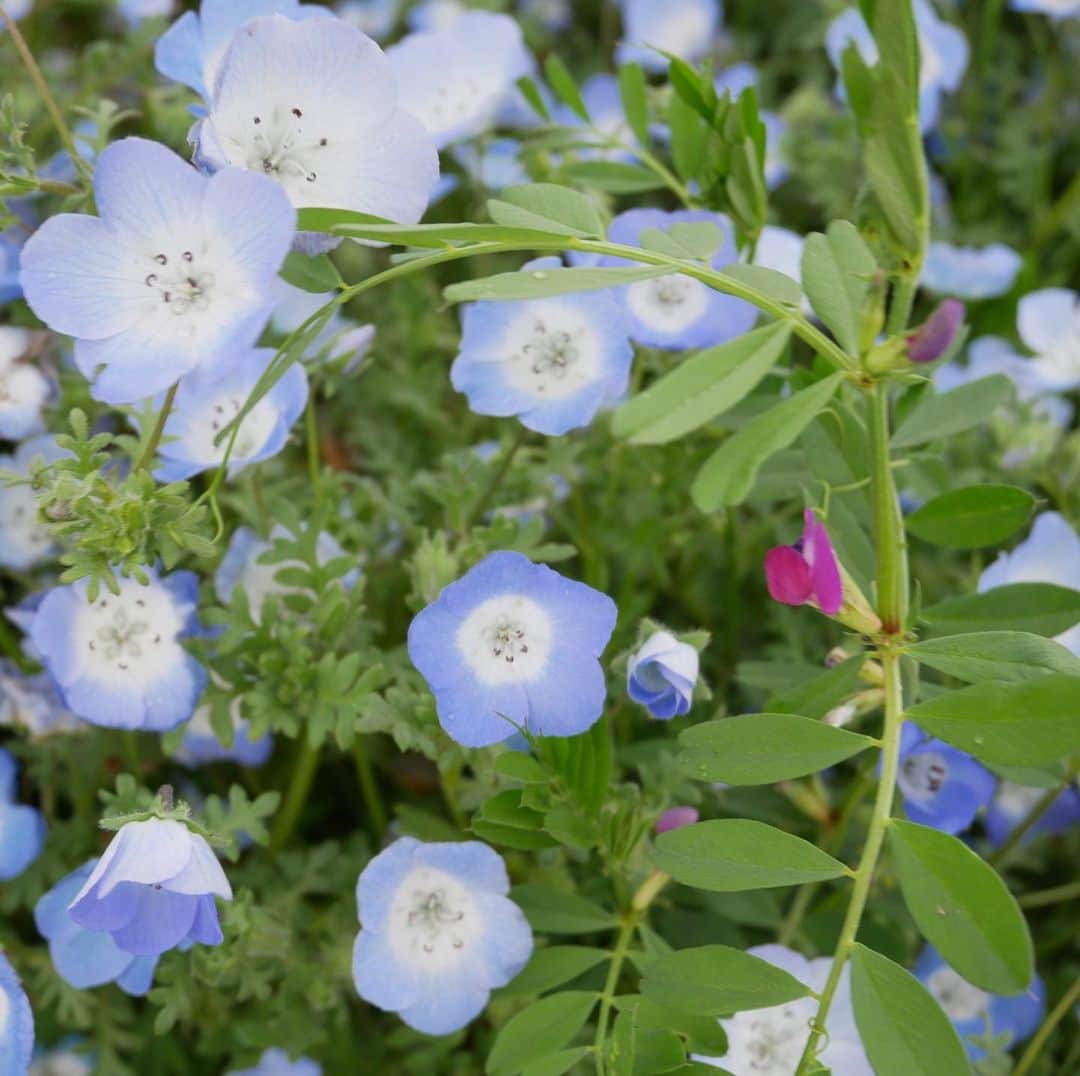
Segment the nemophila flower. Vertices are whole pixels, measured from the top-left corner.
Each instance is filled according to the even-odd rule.
[[[470,9],[462,0],[424,0],[409,9],[407,18],[410,29],[417,31],[435,31],[447,29]]]
[[[487,190],[498,191],[506,187],[529,183],[529,176],[519,157],[520,144],[516,139],[502,138],[489,140],[482,143],[472,142],[462,143],[451,148],[451,155],[474,179]]]
[[[550,32],[554,32],[565,29],[571,25],[573,20],[573,13],[571,0],[519,0],[518,9],[521,17],[527,19],[534,19]]]
[[[30,676],[24,673],[12,662],[0,661],[0,725],[13,726],[23,731],[33,740],[60,733],[84,732],[87,726],[75,717],[63,706],[49,677],[43,674]]]
[[[18,20],[26,16],[31,10],[33,6],[33,0],[5,0],[3,6],[6,13],[14,20]],[[4,29],[2,23],[0,23],[0,29]]]
[[[400,0],[347,0],[336,7],[338,16],[368,36],[380,41],[390,35],[396,24],[400,6]]]
[[[101,218],[68,213],[51,217],[28,241],[22,254],[22,281],[27,300],[34,312],[54,330],[75,337],[75,362],[86,378],[94,378],[93,396],[109,404],[132,403],[162,391],[192,370],[218,368],[254,342],[272,310],[268,290],[292,242],[296,214],[276,183],[232,168],[208,179],[163,146],[137,137],[113,143],[102,154],[95,171],[94,190]]]
[[[722,1057],[694,1057],[699,1061],[745,1076],[790,1076],[798,1067],[818,1005],[816,998],[805,997],[779,1006],[742,1012],[720,1022],[728,1036],[728,1052]],[[845,967],[828,1016],[823,1048],[817,1057],[822,1065],[839,1076],[873,1076],[873,1070],[866,1056],[855,1024],[851,998],[849,969]],[[748,948],[749,953],[787,972],[817,992],[823,989],[832,965],[831,958],[808,959],[786,946],[767,944]]]
[[[982,1048],[969,1041],[971,1037],[1007,1035],[1007,1045],[1021,1041],[1031,1035],[1041,1023],[1045,1008],[1045,990],[1041,980],[1037,975],[1026,992],[1012,996],[998,996],[992,995],[969,983],[946,963],[936,949],[927,945],[912,971],[938,1002],[960,1035],[972,1060],[980,1060],[987,1055]]]
[[[153,818],[125,824],[116,834],[68,908],[71,919],[87,930],[107,933],[121,950],[139,956],[156,956],[184,942],[216,945],[223,941],[214,896],[230,901],[233,895],[226,875],[206,840],[179,821]]]
[[[665,0],[664,4],[651,0],[619,0],[623,23],[623,34],[615,55],[619,63],[637,62],[648,71],[666,71],[669,62],[662,52],[671,53],[691,62],[704,58],[712,49],[720,27],[722,8],[720,0]]]
[[[910,820],[952,834],[958,834],[969,828],[979,810],[988,804],[994,793],[996,779],[989,771],[965,753],[939,740],[929,738],[912,723],[906,722],[902,728],[897,783],[904,801],[905,812]]]
[[[801,285],[801,262],[805,239],[789,229],[767,224],[760,233],[754,253],[753,264],[783,273]],[[804,298],[804,308],[809,306]]]
[[[982,572],[978,586],[979,593],[1007,584],[1041,582],[1080,589],[1080,538],[1065,517],[1056,512],[1043,512],[1036,518],[1027,539],[1018,545],[1009,553],[1003,553]],[[1055,637],[1058,641],[1080,657],[1080,624]]]
[[[993,847],[1000,847],[1012,833],[1039,805],[1049,790],[1045,788],[1027,786],[1004,780],[998,785],[987,811],[985,821],[987,833]],[[1080,821],[1080,794],[1074,786],[1061,790],[1050,806],[1022,837],[1022,842],[1027,842],[1039,835],[1050,835],[1064,832]]]
[[[677,806],[669,809],[662,814],[655,825],[655,831],[658,835],[696,823],[700,816],[696,808],[688,806]]]
[[[69,1038],[54,1049],[46,1049],[39,1047],[34,1053],[28,1076],[91,1076],[94,1065],[92,1055],[82,1052],[77,1052],[75,1048],[80,1040]]]
[[[562,105],[555,110],[553,120],[567,127],[588,127],[597,132],[602,140],[610,139],[618,145],[597,144],[594,148],[575,148],[574,153],[582,159],[598,159],[632,161],[636,158],[632,148],[637,140],[626,119],[622,103],[618,80],[613,74],[601,73],[590,77],[580,87],[581,97],[590,118],[588,125],[568,106]]]
[[[0,1075],[5,1076],[22,1076],[29,1068],[34,1046],[34,1020],[29,1001],[16,973],[2,949],[0,949]]]
[[[812,604],[828,616],[835,616],[841,609],[844,599],[844,589],[841,571],[826,529],[810,508],[804,511],[804,529],[802,537],[795,545],[775,547],[768,552],[765,559],[765,576],[770,595],[774,600],[790,605]]]
[[[213,762],[229,760],[250,768],[260,767],[268,761],[273,749],[273,737],[269,732],[255,740],[250,739],[248,723],[239,712],[240,700],[235,699],[231,708],[234,735],[230,746],[224,746],[218,738],[211,724],[211,706],[200,706],[185,727],[182,741],[174,756],[186,765],[197,766]]]
[[[630,656],[627,669],[628,693],[633,700],[645,706],[654,717],[665,720],[686,714],[690,709],[695,685],[699,674],[699,654],[694,647],[677,639],[668,631],[657,631],[638,649]]]
[[[49,590],[30,623],[30,638],[66,705],[73,713],[94,725],[165,732],[191,717],[206,683],[206,670],[183,648],[182,639],[199,631],[197,616],[198,578],[193,572],[175,572],[164,577],[151,570],[146,586],[133,579],[118,579],[118,595],[103,588],[94,602],[88,602],[86,580]]]
[[[744,301],[717,292],[699,281],[683,275],[673,274],[631,284],[615,290],[629,316],[631,338],[642,345],[673,350],[711,346],[740,335],[752,327],[757,315],[755,309]],[[608,237],[610,242],[639,247],[642,233],[651,229],[668,230],[673,224],[705,222],[715,225],[722,233],[722,240],[711,260],[713,268],[722,269],[738,260],[731,225],[726,216],[702,210],[682,210],[671,212],[654,209],[632,209],[617,216],[611,223]],[[600,266],[623,266],[634,264],[625,259],[605,256],[596,260]]]
[[[1032,364],[1033,375],[1044,392],[1070,392],[1080,387],[1080,293],[1066,288],[1047,288],[1024,296],[1019,302],[1017,326],[1021,341],[1036,354]]]
[[[960,86],[968,65],[970,51],[967,40],[961,30],[940,18],[929,0],[915,0],[914,7],[920,55],[919,105],[920,124],[924,133],[934,127],[938,120],[942,94],[955,92]],[[876,63],[878,58],[877,48],[870,31],[858,9],[852,7],[847,9],[830,24],[826,37],[826,47],[830,58],[837,70],[841,69],[843,52],[853,42],[866,64]]]
[[[1010,0],[1011,9],[1017,11],[1044,14],[1055,20],[1072,17],[1080,17],[1080,0]]]
[[[277,1048],[272,1048],[264,1051],[256,1067],[242,1070],[232,1070],[226,1076],[322,1076],[322,1068],[318,1063],[310,1059],[302,1057],[292,1062],[285,1051]]]
[[[19,266],[22,247],[27,237],[21,227],[13,227],[0,231],[0,303],[9,302],[20,297],[22,292],[19,276]]]
[[[993,243],[983,248],[957,246],[936,240],[929,245],[920,283],[930,291],[969,300],[979,300],[996,297],[1007,293],[1012,287],[1023,260],[1016,251],[1001,243]]]
[[[237,416],[276,353],[271,349],[252,349],[237,355],[229,367],[221,371],[194,372],[181,380],[173,408],[166,422],[155,476],[161,482],[173,482],[218,467],[224,458],[231,434],[218,441],[218,437]],[[308,395],[307,378],[302,364],[294,363],[268,392],[255,405],[240,424],[228,463],[228,475],[233,477],[247,466],[268,459],[282,450],[292,427],[303,411]]]
[[[368,213],[402,223],[418,222],[427,205],[439,171],[437,151],[418,120],[402,109],[390,61],[373,40],[342,20],[328,17],[293,21],[278,14],[248,21],[233,39],[210,94],[208,115],[193,128],[197,164],[211,172],[231,166],[265,175],[280,184],[295,207],[327,207]],[[326,236],[302,236],[304,250],[334,245]]]
[[[566,578],[516,552],[503,551],[492,553],[446,589],[414,618],[408,633],[408,654],[435,694],[439,721],[453,740],[466,747],[483,747],[507,740],[518,728],[540,736],[573,736],[590,728],[601,715],[606,694],[605,677],[599,659],[614,629],[617,611],[612,599],[588,586]]]
[[[0,479],[0,565],[23,572],[50,557],[55,551],[55,545],[49,531],[38,519],[37,502],[33,488],[29,483],[6,485]],[[63,455],[52,436],[43,435],[26,440],[20,444],[12,456],[0,455],[0,471],[8,470],[23,476],[29,476],[31,466],[36,459],[48,463]]]
[[[906,336],[906,355],[912,362],[923,363],[936,361],[949,351],[962,327],[966,311],[964,305],[955,299],[946,299],[937,306],[926,321]]]
[[[123,18],[129,22],[136,23],[146,19],[170,16],[174,9],[174,0],[117,0],[117,9]]]
[[[491,129],[506,100],[516,93],[515,81],[531,71],[533,62],[526,49],[520,27],[511,16],[481,12],[468,12],[443,29],[412,33],[386,52],[399,87],[402,108],[419,119],[439,149]]]
[[[357,903],[361,928],[353,952],[354,983],[361,997],[382,1010],[396,1012],[407,1025],[430,1035],[446,1035],[463,1027],[484,1011],[491,990],[509,983],[525,965],[533,950],[532,932],[521,910],[507,897],[509,882],[503,859],[487,846],[475,841],[456,843],[425,843],[404,836],[370,861],[357,880]]]
[[[33,344],[33,336],[27,329],[0,325],[0,440],[18,441],[42,430],[44,426],[42,411],[50,399],[52,392],[49,381],[29,357]]]
[[[46,824],[41,812],[32,807],[14,802],[17,791],[17,764],[13,756],[5,750],[0,749],[0,881],[7,881],[20,875],[41,854],[46,834]]]
[[[480,414],[518,417],[525,427],[544,434],[559,435],[590,423],[603,404],[619,397],[626,391],[633,354],[627,319],[612,295],[603,291],[528,300],[479,302],[466,305],[462,313],[463,330],[460,349],[450,371],[453,386],[468,397],[471,409]],[[526,270],[542,270],[560,267],[558,258],[542,258],[527,264]]]
[[[69,874],[39,899],[34,909],[34,918],[38,931],[48,942],[50,954],[55,970],[68,984],[78,989],[86,989],[114,982],[126,993],[136,997],[145,995],[151,987],[157,960],[157,955],[137,956],[120,948],[105,929],[90,930],[79,925],[71,916],[69,908],[100,862],[95,857]]]

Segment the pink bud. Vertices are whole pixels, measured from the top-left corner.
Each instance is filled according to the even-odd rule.
[[[907,337],[907,355],[911,361],[919,363],[931,362],[941,357],[952,344],[963,322],[966,310],[964,304],[954,299],[947,299],[938,305],[925,322]]]
[[[817,519],[812,510],[807,509],[804,514],[804,530],[802,538],[797,545],[776,547],[768,552],[765,559],[765,572],[769,592],[773,599],[788,605],[816,604],[827,616],[836,616],[843,604],[843,584],[839,567],[826,528]]]
[[[658,820],[655,827],[657,835],[695,823],[699,820],[699,812],[695,808],[688,806],[676,806],[665,811]]]

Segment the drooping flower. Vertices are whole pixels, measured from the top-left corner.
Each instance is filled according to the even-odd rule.
[[[137,137],[114,142],[100,155],[93,186],[101,218],[77,214],[52,216],[26,244],[22,258],[22,281],[27,300],[34,312],[54,330],[76,337],[75,362],[86,378],[94,379],[92,395],[109,404],[132,403],[162,391],[191,371],[218,368],[254,342],[272,310],[268,289],[292,243],[296,214],[279,187],[265,178],[230,168],[208,179],[163,146]]]
[[[1023,296],[1018,307],[1017,328],[1022,341],[1035,355],[1032,363],[1032,372],[1043,392],[1070,392],[1080,387],[1080,294],[1068,288],[1047,288]]]
[[[453,386],[469,398],[470,407],[479,414],[502,416],[516,415],[525,427],[548,435],[560,435],[591,422],[602,405],[626,392],[633,355],[628,322],[615,298],[603,291],[529,300],[479,302],[466,305],[463,311],[463,333],[459,352],[450,371]],[[541,258],[527,264],[524,269],[541,271],[562,265],[557,258]]]
[[[962,833],[971,825],[978,811],[989,803],[997,781],[992,774],[968,755],[939,740],[929,738],[912,723],[906,721],[901,732],[900,757],[897,780],[908,818],[915,822],[952,834]]]
[[[502,857],[480,842],[424,843],[404,836],[369,862],[357,881],[357,903],[361,927],[352,956],[354,980],[360,997],[381,1009],[397,1013],[408,1026],[431,1035],[445,1035],[462,1028],[483,1011],[491,990],[509,983],[525,965],[534,949],[531,929],[520,909],[507,896],[510,884]]]
[[[0,949],[0,1073],[4,1076],[23,1076],[28,1071],[34,1047],[34,1017],[28,999],[16,973],[2,949]]]
[[[666,71],[669,62],[662,52],[668,52],[692,63],[703,59],[714,46],[720,26],[722,7],[720,0],[665,0],[664,4],[651,0],[619,0],[623,23],[622,39],[615,54],[619,63],[637,62],[648,71]]]
[[[813,604],[828,616],[835,616],[843,606],[844,592],[842,576],[827,530],[810,508],[804,511],[804,529],[802,539],[796,545],[775,547],[768,552],[765,559],[765,574],[770,595],[774,600],[790,605]]]
[[[234,37],[210,93],[208,115],[192,131],[198,165],[212,172],[231,166],[272,178],[285,190],[294,206],[344,209],[377,215],[400,223],[416,223],[426,208],[439,171],[437,150],[418,120],[402,107],[403,90],[386,55],[373,40],[340,19],[327,17],[293,21],[278,14],[248,21]],[[336,242],[324,236],[303,236],[302,249],[326,248]]]
[[[925,363],[935,361],[945,355],[953,344],[962,327],[966,311],[964,305],[955,299],[946,299],[937,306],[926,321],[906,336],[906,355],[912,362]]]
[[[1045,1007],[1045,990],[1041,979],[1037,975],[1026,992],[1012,996],[994,996],[969,983],[947,964],[934,947],[927,945],[912,971],[938,1002],[957,1030],[972,1060],[980,1060],[986,1056],[986,1051],[969,1040],[973,1037],[1007,1035],[1007,1045],[1021,1041],[1031,1035],[1041,1023]]]
[[[656,822],[655,831],[658,835],[696,823],[699,819],[700,815],[696,808],[689,806],[676,806],[665,811]]]
[[[86,580],[48,591],[30,623],[29,637],[67,706],[73,713],[94,725],[165,732],[191,717],[207,680],[205,670],[184,648],[180,640],[197,632],[198,577],[192,572],[175,572],[164,577],[151,570],[146,586],[133,579],[120,579],[118,595],[103,588],[93,603],[88,601]]]
[[[720,1021],[728,1037],[728,1052],[722,1057],[694,1057],[700,1061],[735,1073],[759,1076],[790,1076],[798,1067],[818,1005],[816,998],[806,997],[774,1007],[745,1011]],[[823,1048],[817,1057],[820,1063],[838,1076],[873,1076],[873,1070],[867,1058],[855,1023],[852,1005],[849,968],[845,967],[828,1016]],[[767,944],[749,948],[747,952],[787,972],[815,991],[823,990],[833,962],[828,957],[809,960],[784,945]]]
[[[6,485],[0,482],[0,565],[21,571],[29,569],[55,553],[55,545],[48,529],[39,521],[35,494],[31,484]],[[52,436],[43,435],[29,439],[18,446],[13,456],[0,455],[0,471],[8,470],[23,476],[29,476],[31,465],[36,458],[50,463],[63,454]]]
[[[157,961],[157,955],[137,956],[120,948],[106,930],[88,930],[78,924],[69,913],[70,906],[93,872],[99,861],[95,858],[88,861],[59,882],[39,899],[34,910],[35,923],[40,934],[48,941],[50,954],[55,970],[67,983],[78,989],[87,989],[115,981],[124,992],[137,997],[143,996],[150,990]]]
[[[632,699],[646,707],[654,717],[665,720],[686,714],[691,706],[694,688],[699,674],[699,652],[691,645],[680,641],[667,631],[657,631],[630,657],[627,670],[628,692]]]
[[[490,129],[508,98],[516,94],[515,81],[532,70],[532,60],[525,47],[520,27],[511,16],[471,11],[454,20],[447,28],[411,33],[386,52],[399,86],[402,108],[418,118],[439,149]]]
[[[230,1071],[226,1076],[322,1076],[322,1067],[311,1059],[302,1057],[292,1062],[284,1049],[272,1048],[265,1051],[254,1068]]]
[[[606,694],[605,675],[599,659],[614,629],[617,611],[612,599],[588,586],[566,578],[514,551],[494,552],[441,592],[438,598],[415,617],[408,632],[408,654],[435,694],[439,721],[453,740],[466,747],[484,747],[506,740],[519,728],[540,736],[572,736],[587,730],[601,715]]]
[[[166,422],[155,477],[162,482],[174,482],[221,465],[231,434],[216,443],[218,436],[239,414],[245,402],[275,355],[272,349],[258,348],[238,354],[228,368],[218,371],[191,374],[181,380],[173,408]],[[283,448],[293,425],[303,412],[308,392],[307,378],[302,364],[294,363],[252,409],[240,425],[228,464],[228,475],[233,477],[247,466],[275,456]]]
[[[1036,809],[1048,792],[1045,788],[1026,786],[1003,779],[996,790],[988,808],[985,819],[988,836],[993,847],[1000,847],[1020,824]],[[1039,835],[1047,835],[1065,832],[1080,821],[1080,794],[1074,786],[1061,790],[1049,807],[1020,839],[1024,844]]]
[[[993,243],[983,248],[957,246],[941,241],[929,243],[921,280],[922,286],[936,293],[974,301],[1003,295],[1011,289],[1021,265],[1020,254],[1002,243]]]
[[[221,743],[211,724],[211,709],[209,705],[199,707],[185,728],[182,742],[173,756],[187,765],[196,766],[219,761],[231,760],[250,768],[260,767],[268,761],[273,749],[273,735],[268,732],[254,741],[250,738],[248,724],[240,712],[240,699],[235,699],[231,708],[231,714],[234,733],[231,745],[227,747]]]
[[[43,849],[46,833],[46,825],[43,815],[35,808],[15,802],[17,777],[17,764],[13,756],[6,750],[0,748],[0,881],[10,880],[18,876],[37,859]]]
[[[177,820],[150,819],[126,823],[116,834],[69,907],[70,918],[89,931],[105,931],[121,950],[139,956],[156,956],[184,942],[216,945],[223,941],[214,896],[231,901],[232,890],[222,867],[205,839]]]
[[[0,326],[0,440],[19,441],[44,429],[42,413],[52,394],[50,383],[38,367],[27,357],[32,347],[33,337],[28,330],[10,326]]]

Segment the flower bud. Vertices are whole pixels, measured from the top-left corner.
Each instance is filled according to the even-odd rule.
[[[696,823],[699,819],[699,812],[694,807],[686,806],[677,806],[669,809],[663,813],[657,821],[655,828],[657,834],[662,834],[666,832]]]
[[[964,320],[965,312],[965,305],[954,299],[947,299],[938,305],[926,321],[906,337],[907,356],[912,362],[925,363],[935,361],[947,352],[955,340]]]

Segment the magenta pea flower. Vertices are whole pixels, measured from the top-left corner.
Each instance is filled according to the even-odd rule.
[[[796,545],[775,547],[765,557],[765,574],[770,595],[775,600],[790,605],[813,604],[829,617],[839,613],[844,602],[844,586],[840,568],[825,527],[810,508],[804,511],[805,524],[802,537]]]
[[[698,810],[691,806],[675,806],[665,811],[658,819],[655,826],[655,832],[659,835],[697,822],[700,816]]]

